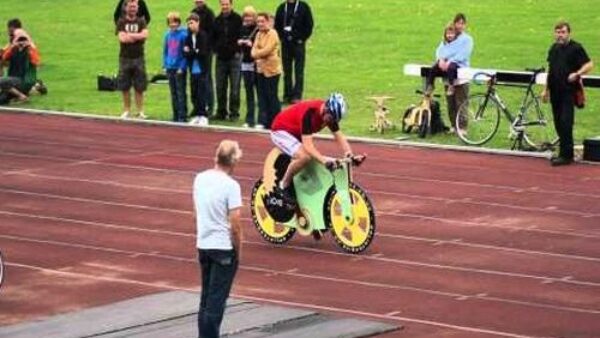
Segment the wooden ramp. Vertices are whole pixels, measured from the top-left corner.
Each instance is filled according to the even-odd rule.
[[[112,338],[122,337],[153,338],[176,338],[197,337],[197,318],[198,294],[177,291],[156,294],[71,313],[59,315],[38,321],[10,326],[0,327],[0,338],[26,338],[34,337],[57,338],[80,338],[89,337]],[[337,318],[311,311],[259,304],[233,299],[228,303],[222,327],[222,336],[241,338],[260,337],[294,338],[311,337],[333,338],[338,337],[369,337],[398,329],[398,327],[384,323],[348,318]]]

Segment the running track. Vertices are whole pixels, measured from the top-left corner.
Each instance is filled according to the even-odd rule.
[[[340,253],[329,235],[319,242],[298,236],[282,248],[264,242],[253,228],[248,207],[244,211],[245,241],[241,267],[233,293],[238,297],[396,323],[406,328],[384,337],[600,337],[600,167],[582,164],[552,169],[544,159],[358,144],[354,150],[368,153],[369,159],[354,177],[370,194],[377,209],[378,235],[367,253],[357,256]],[[245,155],[235,175],[241,183],[247,206],[252,183],[260,176],[262,161],[271,146],[267,135],[108,122],[54,116],[4,113],[0,115],[0,246],[8,261],[8,278],[0,294],[0,326],[163,291],[198,289],[199,279],[194,247],[195,235],[190,188],[194,173],[212,165],[213,148],[223,137],[239,140]],[[320,146],[330,151],[336,148],[328,141],[319,141]]]

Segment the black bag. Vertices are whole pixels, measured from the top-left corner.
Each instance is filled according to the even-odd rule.
[[[112,76],[110,77],[102,75],[98,75],[97,80],[97,89],[100,91],[115,91],[117,88],[117,81],[116,77]]]
[[[444,133],[449,131],[449,129],[444,123],[442,119],[441,114],[440,104],[437,100],[432,100],[430,108],[431,108],[431,127],[430,134]]]

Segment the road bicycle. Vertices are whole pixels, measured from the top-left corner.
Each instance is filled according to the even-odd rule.
[[[543,67],[538,69],[525,69],[533,74],[528,84],[499,83],[496,74],[481,72],[475,74],[472,79],[478,83],[482,77],[487,84],[487,92],[472,95],[461,105],[454,124],[458,136],[464,143],[472,145],[483,145],[493,138],[499,129],[501,114],[510,122],[509,137],[514,140],[511,149],[528,150],[536,150],[540,151],[551,150],[558,144],[558,137],[554,129],[553,120],[548,118],[541,106],[541,98],[533,91],[537,75],[545,71]],[[504,103],[496,89],[496,85],[526,88],[518,113],[514,116]]]
[[[373,206],[366,192],[352,180],[352,166],[360,164],[354,158],[338,159],[336,168],[328,168],[314,159],[294,177],[293,182],[297,205],[293,210],[277,203],[275,188],[292,159],[275,147],[268,155],[265,161],[262,178],[255,183],[251,198],[251,211],[254,223],[260,235],[271,243],[282,244],[290,240],[295,233],[320,239],[322,234],[330,230],[337,245],[346,252],[355,254],[364,251],[371,243],[375,234],[375,214]]]

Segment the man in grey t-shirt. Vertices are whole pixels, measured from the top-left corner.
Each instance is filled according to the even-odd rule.
[[[240,185],[231,176],[234,168],[241,157],[242,153],[237,142],[224,139],[217,148],[214,168],[199,173],[194,180],[193,189],[193,197],[196,217],[197,235],[197,245],[202,276],[202,290],[198,318],[199,337],[206,338],[218,338],[226,303],[238,266],[241,249],[241,227],[240,223],[242,202]]]

